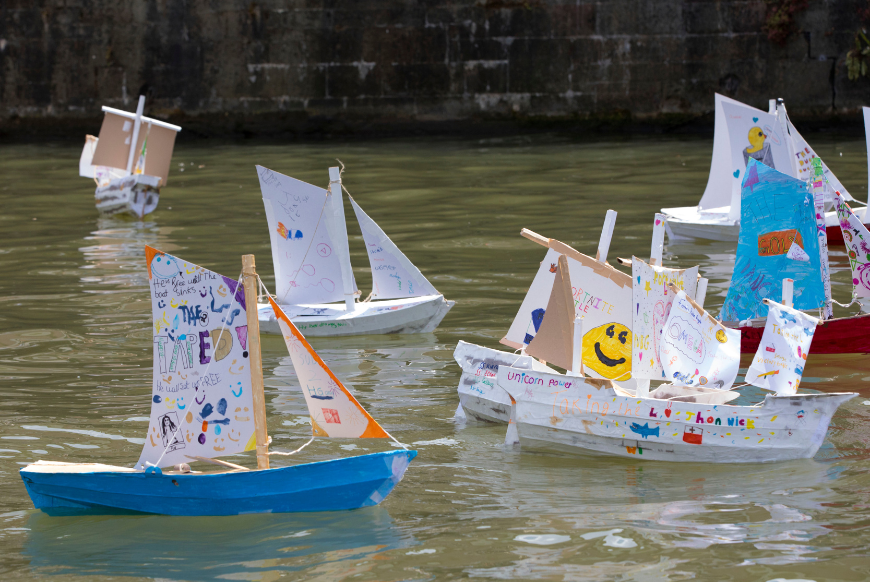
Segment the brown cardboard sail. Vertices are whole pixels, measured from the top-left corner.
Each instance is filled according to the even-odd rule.
[[[545,313],[538,332],[526,349],[526,353],[565,369],[572,369],[573,334],[575,313],[571,282],[567,259],[565,255],[559,255],[556,275]]]
[[[93,156],[92,165],[110,167],[126,171],[135,121],[135,116],[126,112],[106,111],[95,152]],[[159,177],[161,186],[166,186],[176,135],[178,131],[175,127],[143,116],[134,154],[134,168],[143,144],[147,140],[144,174]]]

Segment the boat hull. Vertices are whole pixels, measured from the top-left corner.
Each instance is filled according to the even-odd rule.
[[[21,469],[20,474],[35,507],[49,513],[85,512],[90,513],[111,513],[121,511],[184,516],[204,516],[349,510],[379,504],[401,479],[417,451],[402,451],[379,453],[273,469],[204,474],[196,473],[150,473],[120,469],[77,472],[72,464],[34,464]]]
[[[691,239],[700,239],[727,242],[737,242],[740,228],[739,223],[728,218],[728,207],[703,211],[697,207],[663,208],[662,212],[666,217],[666,231],[670,240]],[[844,241],[836,212],[827,212],[825,216],[826,220],[826,229],[829,246],[843,245]],[[870,227],[870,221],[865,220],[865,208],[859,208],[855,212],[866,226]]]
[[[509,392],[516,402],[514,411],[520,445],[525,448],[542,448],[582,454],[603,454],[635,459],[681,462],[730,463],[758,463],[810,458],[816,453],[824,440],[830,421],[840,404],[854,397],[855,393],[841,393],[786,396],[767,396],[763,403],[753,406],[738,406],[632,397],[616,391],[611,385],[558,374],[535,373],[503,367],[499,372],[498,383]]]
[[[95,201],[97,210],[106,215],[111,215],[127,213],[140,218],[154,211],[159,203],[159,186],[160,178],[141,174],[136,174],[112,180],[106,185],[97,187],[95,194]]]
[[[831,319],[825,321],[817,327],[811,345],[813,354],[837,354],[870,353],[870,314],[864,314],[855,316]],[[739,327],[741,334],[741,353],[756,353],[761,341],[765,327],[765,320],[755,320],[751,326]],[[737,324],[730,325],[726,323],[731,328]]]
[[[442,295],[356,303],[354,312],[348,314],[342,305],[331,304],[282,307],[296,327],[307,337],[325,337],[378,334],[405,333],[430,333],[435,330],[455,302],[445,300]],[[272,309],[268,304],[258,304],[258,314],[261,332],[281,335],[281,331]]]
[[[458,391],[461,406],[467,417],[479,421],[508,424],[510,416],[511,398],[506,391],[497,385],[496,380],[499,367],[504,365],[525,370],[554,371],[530,356],[501,351],[465,342],[460,340],[454,352],[454,358],[462,370]]]

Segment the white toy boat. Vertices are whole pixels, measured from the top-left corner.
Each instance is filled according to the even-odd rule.
[[[697,206],[661,209],[667,220],[667,232],[670,239],[704,239],[720,241],[737,241],[740,227],[740,188],[746,163],[739,162],[743,148],[752,149],[752,144],[747,141],[747,128],[764,130],[757,156],[768,151],[768,165],[777,161],[776,169],[800,180],[809,179],[811,168],[809,160],[817,155],[793,126],[781,101],[771,100],[768,114],[716,93],[715,106],[714,145],[710,172],[705,192]],[[836,212],[828,211],[825,216],[830,244],[842,244]],[[824,165],[826,180],[849,201],[854,201],[832,172]],[[865,217],[866,208],[861,208],[856,212],[866,224],[869,217]],[[826,206],[829,211],[834,201],[828,199]]]
[[[398,333],[429,333],[435,329],[455,302],[446,300],[353,199],[349,197],[362,232],[372,269],[373,291],[367,300],[357,302],[358,291],[351,267],[339,167],[330,168],[330,185],[326,190],[261,167],[257,167],[269,228],[276,283],[275,300],[298,328],[308,336],[333,336]],[[275,312],[268,303],[258,304],[261,331],[281,334]]]
[[[572,347],[571,369],[566,375],[500,367],[497,376],[498,385],[510,394],[513,404],[505,443],[576,453],[593,453],[652,460],[723,463],[770,462],[812,457],[822,444],[830,421],[839,406],[857,394],[796,394],[804,364],[817,320],[786,306],[771,307],[763,347],[755,357],[746,379],[757,386],[777,392],[756,405],[742,406],[727,404],[740,396],[730,389],[739,367],[739,331],[726,329],[673,284],[666,285],[674,296],[658,350],[665,377],[682,385],[663,384],[647,395],[631,394],[608,380],[583,377],[584,343],[575,339],[582,334],[583,325],[579,317],[574,319],[573,334],[567,317],[551,324],[563,327],[564,348]]]
[[[158,204],[160,187],[166,185],[176,136],[181,129],[177,126],[142,116],[145,98],[140,96],[136,114],[107,107],[102,108],[105,114],[99,138],[88,135],[79,163],[80,176],[94,179],[97,185],[95,196],[96,207],[101,213],[110,215],[124,213],[132,214],[140,219],[155,210]]]
[[[621,388],[633,392],[637,386],[631,378],[631,277],[609,265],[606,261],[617,213],[608,210],[598,247],[597,258],[590,257],[555,239],[549,239],[526,229],[521,230],[522,236],[547,248],[547,252],[510,328],[500,342],[518,352],[506,352],[460,341],[454,353],[454,358],[463,370],[458,390],[460,403],[456,413],[457,418],[471,418],[476,420],[505,423],[509,421],[509,395],[493,381],[500,367],[505,366],[531,371],[554,372],[546,362],[565,368],[565,354],[560,352],[560,346],[542,326],[545,314],[554,308],[572,312],[583,319],[589,333],[583,340],[592,347],[586,358],[590,376],[615,380]],[[564,257],[567,266],[575,280],[585,280],[584,285],[565,290],[565,295],[573,299],[552,305],[551,291],[556,281],[560,256]],[[665,235],[660,224],[660,240]]]

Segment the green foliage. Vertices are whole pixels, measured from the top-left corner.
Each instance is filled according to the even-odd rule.
[[[765,0],[767,7],[767,11],[764,29],[770,41],[781,46],[785,44],[789,36],[795,29],[795,14],[807,8],[808,0]]]
[[[846,54],[846,64],[849,79],[854,81],[867,75],[868,69],[868,55],[870,55],[870,41],[862,30],[855,35],[855,47]]]

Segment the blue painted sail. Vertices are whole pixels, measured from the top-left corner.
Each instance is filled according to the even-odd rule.
[[[768,309],[762,300],[768,298],[778,301],[782,293],[782,279],[788,278],[794,279],[794,306],[798,309],[816,309],[825,303],[824,287],[820,274],[820,254],[817,234],[813,195],[805,183],[750,159],[747,168],[741,191],[741,221],[735,266],[727,296],[721,311],[721,320],[736,321],[766,317]]]

